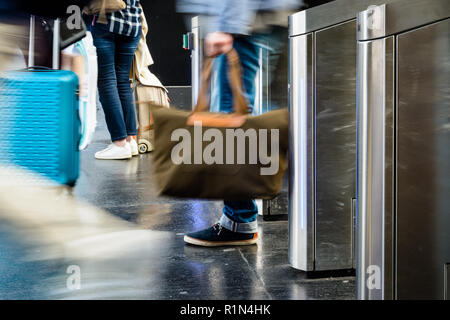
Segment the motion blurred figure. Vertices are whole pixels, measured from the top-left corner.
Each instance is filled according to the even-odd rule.
[[[4,0],[0,0],[0,71],[10,68],[13,61],[17,55],[19,46],[27,41],[26,30],[23,23],[24,22],[20,6],[14,1]]]
[[[31,0],[0,0],[0,70],[8,69],[14,59],[21,53],[26,58],[28,53],[29,29],[30,15],[33,15],[53,19],[64,17],[68,15],[68,7],[75,5],[82,9],[90,0],[60,0],[56,1],[46,0],[39,1]],[[36,29],[36,65],[44,65],[46,60],[50,60],[51,50],[47,41],[42,41],[45,36],[43,30]]]
[[[215,66],[218,76],[217,91],[211,95],[217,95],[219,112],[232,112],[232,96],[227,77],[227,62],[225,54],[234,48],[239,55],[243,71],[243,81],[248,102],[251,108],[254,108],[255,98],[255,77],[260,67],[259,62],[259,49],[263,47],[271,52],[271,56],[278,56],[285,39],[283,39],[283,28],[287,27],[288,16],[303,6],[303,1],[297,0],[227,0],[223,1],[201,0],[178,0],[178,10],[185,13],[209,16],[208,33],[204,42],[205,54],[210,57],[219,57]],[[244,201],[224,201],[223,213],[220,221],[209,228],[185,235],[184,239],[187,243],[204,246],[241,245],[248,245],[255,244],[257,240],[257,217],[258,209],[254,200],[249,199]],[[273,68],[276,61],[270,60],[269,73]]]
[[[132,296],[145,297],[145,287],[148,274],[141,271],[151,265],[160,270],[159,259],[167,249],[164,245],[170,243],[169,235],[157,231],[141,230],[134,224],[126,222],[73,197],[70,190],[64,186],[60,186],[38,174],[0,163],[0,295],[2,299],[97,299],[101,298],[122,299]],[[84,3],[80,1],[44,1],[0,0],[0,72],[17,68],[13,62],[20,51],[18,46],[27,48],[29,36],[29,14],[40,14],[53,18],[64,14],[67,3]],[[81,279],[76,291],[69,286],[72,267],[76,267],[80,273]],[[155,249],[147,244],[160,240],[163,245]],[[130,274],[137,282],[130,291]]]

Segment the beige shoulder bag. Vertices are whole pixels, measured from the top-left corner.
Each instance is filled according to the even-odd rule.
[[[89,4],[84,7],[83,12],[83,13],[88,15],[92,15],[100,13],[101,15],[122,10],[126,8],[126,3],[122,0],[92,0]]]

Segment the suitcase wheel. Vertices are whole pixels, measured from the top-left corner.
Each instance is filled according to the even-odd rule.
[[[139,153],[143,154],[149,152],[153,151],[153,146],[151,142],[145,139],[140,138],[138,141],[138,145]]]
[[[144,143],[142,143],[138,145],[139,151],[139,153],[143,154],[147,152],[148,148],[146,144]]]

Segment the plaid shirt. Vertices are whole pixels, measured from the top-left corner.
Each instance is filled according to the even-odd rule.
[[[141,26],[141,14],[142,10],[139,5],[140,0],[123,0],[126,4],[126,8],[122,10],[115,12],[107,14],[108,26],[109,31],[118,34],[135,37],[139,35],[139,33]]]

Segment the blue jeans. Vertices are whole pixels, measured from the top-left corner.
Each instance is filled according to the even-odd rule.
[[[102,25],[97,24],[92,27],[91,31],[94,39],[94,44],[97,49],[98,63],[98,83],[99,97],[104,111],[106,123],[113,142],[118,140],[122,140],[129,136],[134,136],[137,132],[136,114],[134,104],[132,90],[130,86],[129,76],[132,65],[133,58],[141,36],[141,31],[137,37],[133,37],[121,35],[110,32]]]
[[[257,231],[257,218],[258,210],[255,201],[250,199],[242,201],[234,201],[224,200],[223,214],[220,223],[227,229],[238,232],[249,233],[253,233]],[[238,53],[242,67],[243,77],[243,82],[246,96],[251,108],[253,108],[255,99],[255,81],[256,75],[259,69],[259,46],[253,41],[252,37],[244,36],[237,36],[234,40],[234,48]],[[212,95],[214,100],[218,105],[219,112],[225,112],[229,113],[233,111],[232,100],[232,95],[228,80],[228,67],[226,55],[218,56],[215,66],[217,73],[217,86],[214,87]]]

